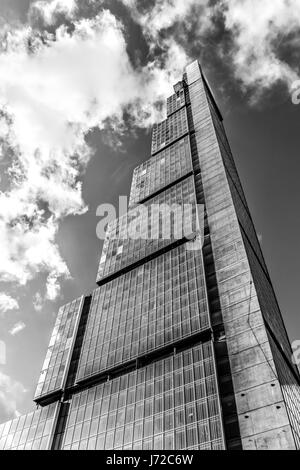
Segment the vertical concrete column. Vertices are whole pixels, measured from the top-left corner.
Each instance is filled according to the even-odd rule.
[[[214,126],[206,88],[202,76],[199,63],[196,61],[186,68],[193,121],[206,208],[216,271],[216,275],[232,375],[243,449],[295,449],[294,439],[271,351],[267,333],[252,277],[249,262],[245,248],[220,149]]]

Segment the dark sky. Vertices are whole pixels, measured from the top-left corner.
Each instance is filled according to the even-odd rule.
[[[300,190],[299,180],[300,106],[293,105],[286,91],[279,87],[267,95],[256,105],[252,106],[232,72],[219,58],[212,57],[214,45],[190,48],[189,52],[195,58],[201,58],[202,64],[224,117],[224,122],[235,160],[257,231],[261,239],[263,251],[287,329],[291,340],[300,339],[300,324],[298,300],[300,254],[299,250],[300,230],[299,212]],[[92,132],[88,138],[96,151],[83,178],[83,196],[90,209],[85,215],[68,217],[61,224],[58,236],[58,245],[74,279],[63,282],[61,298],[52,303],[48,302],[42,312],[35,312],[32,307],[32,295],[46,280],[42,274],[27,285],[22,292],[21,311],[2,321],[4,329],[1,333],[7,345],[7,364],[1,370],[23,384],[27,390],[22,401],[18,406],[18,412],[24,412],[32,408],[32,397],[59,306],[94,289],[98,262],[102,244],[96,237],[96,207],[103,202],[117,204],[119,194],[129,194],[132,172],[135,166],[150,157],[150,131],[137,130],[122,139],[122,148],[116,151],[104,143],[103,134],[99,131]],[[29,0],[0,0],[0,15],[25,21]],[[145,60],[145,47],[138,28],[131,23],[129,34],[130,52],[134,57],[139,49],[141,60]],[[28,325],[23,332],[15,337],[8,335],[8,328],[19,318]],[[217,44],[228,39],[220,37],[214,38]]]

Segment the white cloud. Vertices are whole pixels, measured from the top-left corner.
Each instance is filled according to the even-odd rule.
[[[39,0],[31,4],[29,14],[30,17],[34,17],[39,16],[43,20],[45,24],[50,25],[54,24],[58,15],[63,15],[67,18],[72,19],[74,18],[77,10],[77,0]]]
[[[52,217],[47,220],[43,220],[37,210],[38,200],[30,202],[19,200],[19,208],[16,203],[15,215],[10,217],[5,214],[3,210],[0,216],[0,237],[2,248],[0,255],[0,280],[6,282],[15,282],[24,285],[35,276],[36,273],[43,271],[50,272],[53,278],[58,278],[62,276],[69,277],[69,271],[59,252],[55,239],[58,227],[57,221]],[[0,207],[2,202],[6,200],[10,203],[15,200],[16,194],[13,192],[0,196]],[[32,207],[35,209],[30,215],[30,211],[25,217],[26,209]],[[30,178],[26,184],[30,185]]]
[[[12,298],[11,296],[4,293],[0,293],[0,314],[3,314],[11,310],[15,310],[19,309],[19,305],[16,299]]]
[[[87,209],[82,198],[80,178],[92,153],[85,141],[86,134],[94,128],[104,129],[109,119],[122,128],[124,109],[130,113],[137,126],[145,127],[161,117],[161,108],[153,106],[158,102],[164,101],[174,82],[180,75],[187,56],[176,43],[170,41],[161,57],[136,70],[132,66],[127,53],[123,27],[110,12],[104,11],[92,19],[83,19],[74,22],[74,31],[68,32],[64,26],[58,28],[54,37],[45,33],[42,37],[34,33],[29,27],[12,31],[2,37],[0,59],[0,145],[4,159],[8,160],[10,183],[6,190],[0,192],[0,281],[17,283],[24,285],[39,272],[48,272],[46,298],[53,300],[59,293],[59,278],[70,276],[68,268],[61,256],[55,240],[60,222],[65,216],[84,213]]]
[[[14,336],[19,333],[23,330],[25,329],[26,325],[24,322],[20,321],[16,323],[15,323],[11,329],[10,328],[9,333],[13,336]]]
[[[150,49],[154,49],[157,45],[164,47],[170,43],[174,42],[178,44],[178,38],[184,36],[187,30],[193,30],[195,40],[203,35],[212,28],[212,19],[214,10],[210,5],[210,0],[158,0],[152,5],[147,8],[146,4],[142,4],[137,0],[122,0],[123,4],[127,6],[134,20],[141,26],[143,33],[147,39]],[[161,34],[169,28],[173,28],[173,32],[168,32],[166,36]],[[184,26],[185,32],[180,29]]]
[[[260,97],[266,89],[270,88],[280,81],[286,84],[290,90],[293,82],[299,78],[299,61],[296,67],[289,64],[282,58],[279,52],[280,46],[287,45],[290,51],[297,50],[299,60],[299,46],[293,41],[293,37],[298,37],[300,30],[300,4],[299,0],[246,0],[223,0],[222,4],[226,28],[232,32],[233,46],[231,53],[235,74],[245,88],[253,88],[255,100]]]
[[[24,386],[20,382],[16,381],[7,375],[0,371],[0,413],[1,421],[5,421],[19,416],[17,408],[22,402],[24,395],[27,391]]]
[[[224,43],[227,49],[222,58],[228,63],[230,59],[234,73],[244,90],[252,90],[252,102],[257,101],[267,89],[272,88],[277,82],[284,82],[289,90],[294,82],[300,78],[299,63],[300,4],[299,0],[224,0],[219,0],[213,4],[208,0],[157,0],[152,9],[137,0],[122,0],[129,9],[133,17],[141,26],[152,47],[165,42],[163,32],[168,28],[173,27],[171,33],[166,36],[174,41],[182,40],[187,31],[191,31],[194,45],[204,43],[211,32],[217,32],[220,22],[214,22],[216,18],[223,18],[225,29],[231,33],[232,44],[229,46],[223,35],[219,44],[215,43],[215,54],[222,53]],[[286,54],[281,55],[280,50],[282,46],[286,47]],[[282,57],[293,56],[293,60],[289,62]]]

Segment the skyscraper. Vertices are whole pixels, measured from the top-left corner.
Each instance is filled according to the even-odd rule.
[[[34,399],[39,406],[37,411],[0,425],[0,448],[38,449],[295,449],[300,447],[300,381],[298,371],[292,361],[292,351],[222,123],[222,117],[199,63],[196,61],[187,67],[181,81],[174,86],[174,93],[167,101],[167,119],[153,127],[151,157],[134,170],[128,213],[109,225],[100,261],[96,287],[91,296],[80,298],[62,307],[59,311]],[[190,208],[175,225],[171,223],[178,216],[167,213],[174,204]],[[128,225],[138,236],[128,237]],[[198,208],[203,207],[202,219]],[[153,214],[158,207],[161,214]]]

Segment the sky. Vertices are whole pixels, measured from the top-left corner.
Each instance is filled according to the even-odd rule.
[[[299,148],[300,104],[292,96],[300,96],[300,1],[295,0],[121,0],[0,0],[0,344],[6,353],[0,365],[0,422],[33,409],[32,399],[59,306],[93,290],[102,243],[96,236],[97,208],[102,203],[118,204],[118,195],[129,195],[133,167],[150,157],[151,126],[165,117],[165,99],[172,94],[172,85],[181,78],[185,66],[196,58],[201,62],[222,112],[229,140],[291,341],[300,339],[300,324],[298,301],[300,255],[298,245],[300,237],[299,207]]]

